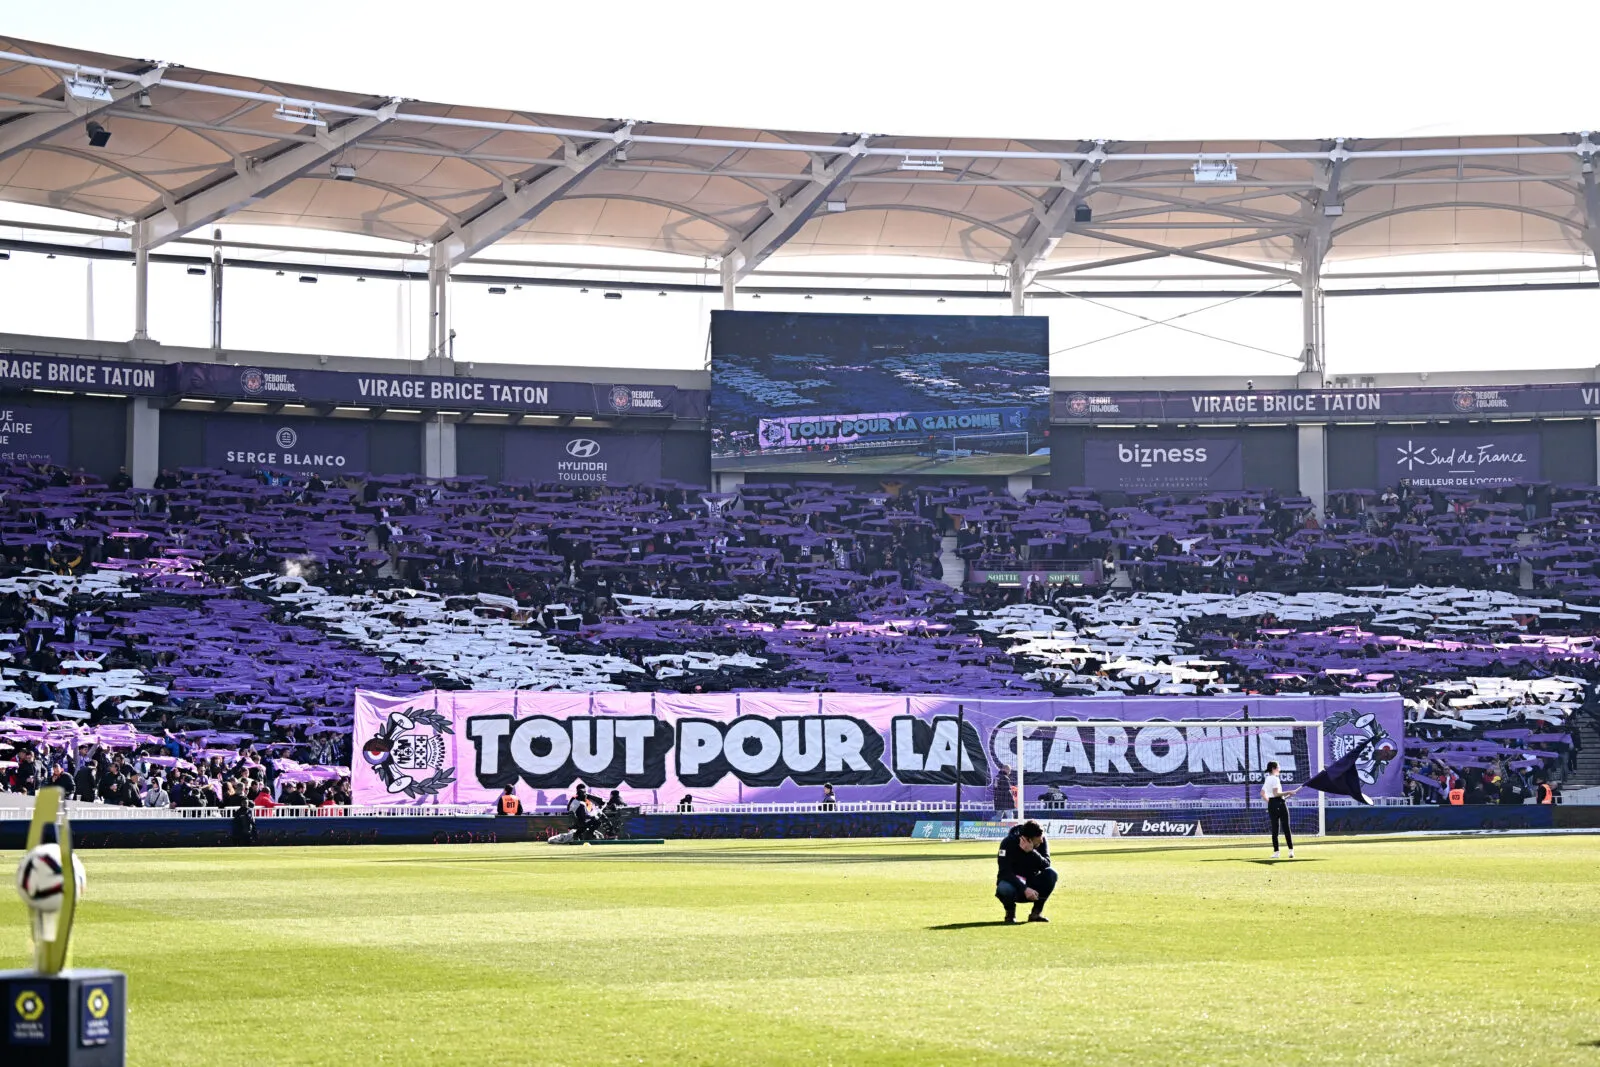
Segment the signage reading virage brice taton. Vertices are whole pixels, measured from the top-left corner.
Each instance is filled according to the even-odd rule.
[[[1288,781],[1297,783],[1356,741],[1373,740],[1363,772],[1372,792],[1397,792],[1401,705],[1396,697],[1247,699],[1253,714],[1324,721],[1325,750],[1320,761],[1308,750],[1310,731],[1259,720],[1227,726],[1185,724],[1178,715],[1238,714],[1241,699],[1170,699],[991,701],[864,694],[801,695],[781,694],[600,694],[453,692],[394,698],[357,693],[354,780],[357,803],[489,803],[507,785],[531,794],[566,790],[579,780],[595,788],[651,791],[668,800],[686,793],[710,801],[752,800],[787,802],[811,798],[822,783],[852,787],[851,799],[898,800],[936,797],[959,776],[966,785],[983,786],[1017,770],[1016,720],[1056,719],[1048,733],[1026,741],[1021,761],[1028,780],[1075,788],[1133,790],[1132,800],[1172,795],[1174,787],[1198,791],[1196,795],[1236,796],[1238,788],[1258,779],[1267,760],[1278,760]],[[1125,722],[1077,723],[1070,719],[1121,714]]]
[[[1131,422],[1160,423],[1228,423],[1261,420],[1292,422],[1355,422],[1419,417],[1444,421],[1515,416],[1585,415],[1600,412],[1600,385],[1575,383],[1492,387],[1430,387],[1367,389],[1166,391],[1116,392],[1073,390],[1054,392],[1051,404],[1052,420],[1058,423]]]

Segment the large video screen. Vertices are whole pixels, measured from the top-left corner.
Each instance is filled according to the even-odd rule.
[[[710,407],[713,471],[818,474],[846,471],[871,474],[1030,475],[1048,472],[1048,321],[1045,317],[818,314],[713,311],[711,337],[713,387]]]

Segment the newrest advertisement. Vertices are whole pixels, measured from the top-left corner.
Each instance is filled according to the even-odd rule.
[[[369,466],[369,432],[365,423],[349,421],[305,419],[264,419],[219,416],[207,420],[204,430],[205,465],[237,473],[268,470],[296,473],[316,473],[325,477],[366,472]]]
[[[659,434],[631,434],[588,431],[509,430],[504,437],[504,478],[510,482],[528,481],[541,484],[594,485],[645,484],[660,480],[662,471],[662,442]]]
[[[1529,433],[1498,433],[1493,428],[1473,437],[1422,433],[1378,437],[1378,485],[1392,485],[1404,480],[1416,487],[1430,489],[1463,489],[1504,486],[1540,480],[1541,458],[1539,435]]]
[[[1092,725],[1054,725],[1024,745],[1022,772],[1029,800],[1054,785],[1070,800],[1192,800],[1240,797],[1259,782],[1265,762],[1276,759],[1290,788],[1355,746],[1371,741],[1358,767],[1369,796],[1401,792],[1402,701],[1398,696],[989,700],[879,694],[693,694],[434,691],[402,698],[357,691],[352,779],[356,804],[491,804],[504,787],[513,786],[526,804],[561,803],[579,781],[600,791],[617,788],[630,803],[801,803],[819,800],[822,785],[833,783],[842,801],[949,801],[959,759],[963,785],[1007,799],[1017,776],[1017,720],[1100,720]],[[1275,718],[1324,723],[1322,763],[1308,749],[1311,731],[1263,722]],[[1238,726],[1185,726],[1183,719],[1241,719]]]
[[[70,435],[70,415],[66,409],[34,408],[8,403],[0,398],[0,463],[46,463],[67,466],[69,461]]]
[[[1049,419],[1048,320],[1042,317],[854,315],[741,312],[712,312],[712,470],[819,474],[845,471],[869,474],[1015,475],[1046,473],[1050,462],[1046,434]]]
[[[1131,436],[1114,440],[1092,439],[1084,442],[1085,484],[1093,488],[1134,492],[1198,492],[1244,489],[1243,468],[1243,444],[1240,438],[1213,438],[1180,440],[1146,439]]]

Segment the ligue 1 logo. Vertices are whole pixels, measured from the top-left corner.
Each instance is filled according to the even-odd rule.
[[[588,459],[597,456],[601,450],[598,442],[591,439],[579,439],[569,440],[564,448],[567,454],[578,459]]]
[[[1455,409],[1462,412],[1470,412],[1476,408],[1476,394],[1472,389],[1462,388],[1456,390],[1452,397],[1452,404]]]
[[[240,384],[243,391],[249,395],[260,395],[265,389],[265,374],[258,368],[250,368],[242,371],[240,377]]]
[[[276,442],[279,447],[286,450],[294,448],[298,440],[298,434],[293,428],[286,426],[278,430],[275,437]]]
[[[620,412],[630,408],[631,396],[629,388],[619,385],[611,387],[610,394],[610,402],[612,407]]]
[[[1069,395],[1066,402],[1066,412],[1069,416],[1078,418],[1087,417],[1090,413],[1090,398],[1082,392],[1076,392]]]

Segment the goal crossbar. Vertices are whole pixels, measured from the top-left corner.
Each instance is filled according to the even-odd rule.
[[[1085,719],[1018,720],[1011,724],[1016,729],[1016,814],[1019,822],[1026,820],[1025,780],[1026,776],[1025,739],[1040,727],[1116,727],[1124,729],[1150,727],[1201,728],[1220,727],[1251,731],[1285,728],[1302,728],[1309,731],[1310,741],[1308,751],[1313,763],[1312,774],[1320,773],[1326,766],[1323,731],[1325,723],[1320,720],[1253,719],[1228,719],[1140,720]],[[1316,791],[1318,837],[1326,835],[1326,793]],[[1253,769],[1246,766],[1246,789],[1252,784],[1249,779]],[[1245,749],[1247,765],[1249,748],[1247,744]]]

